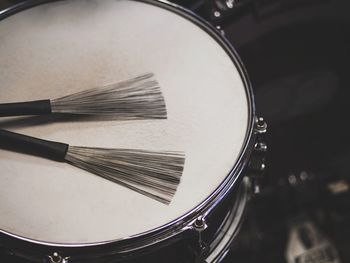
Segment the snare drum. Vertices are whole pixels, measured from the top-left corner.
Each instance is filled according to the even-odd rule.
[[[170,205],[165,205],[103,179],[63,163],[57,163],[31,156],[0,150],[0,245],[6,253],[34,262],[185,262],[219,262],[238,231],[248,198],[249,180],[244,178],[246,167],[254,147],[257,132],[253,98],[249,81],[242,65],[235,51],[216,29],[183,8],[161,1],[103,0],[76,0],[55,2],[29,1],[0,12],[0,102],[6,102],[59,97],[84,89],[134,77],[146,72],[153,72],[159,82],[166,101],[168,116],[167,120],[117,121],[109,119],[85,119],[29,117],[23,118],[5,118],[0,121],[1,127],[34,136],[81,146],[182,151],[186,153],[186,162],[180,185]]]

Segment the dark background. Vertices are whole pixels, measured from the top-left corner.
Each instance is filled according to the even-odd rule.
[[[350,190],[346,186],[350,186],[350,156],[349,123],[350,74],[349,69],[350,49],[350,5],[348,0],[235,0],[233,9],[223,6],[224,1],[177,1],[177,2],[191,9],[215,25],[220,25],[228,39],[236,48],[246,67],[254,89],[258,114],[264,117],[268,124],[268,134],[266,138],[268,145],[267,168],[263,177],[259,179],[260,193],[252,198],[247,216],[240,235],[233,245],[226,262],[259,263],[286,262],[285,255],[288,250],[289,235],[294,222],[312,222],[323,236],[329,241],[339,254],[341,262],[350,262]],[[0,1],[0,9],[19,1]],[[336,184],[344,186],[341,191],[331,191],[330,186]],[[220,16],[215,18],[214,11],[220,11]],[[5,259],[0,262],[10,262]],[[312,263],[320,261],[306,261]]]
[[[192,5],[185,1],[181,1],[215,25],[220,25],[227,37],[237,50],[245,65],[252,82],[255,95],[258,114],[264,117],[269,126],[267,138],[268,148],[266,173],[260,180],[260,193],[252,199],[245,224],[237,240],[233,245],[233,250],[226,262],[287,262],[285,256],[288,251],[291,230],[295,222],[312,222],[323,237],[327,239],[338,252],[341,262],[350,262],[350,196],[348,187],[350,180],[349,167],[350,155],[348,134],[350,86],[349,71],[350,45],[350,6],[349,1],[337,0],[259,0],[245,1],[236,1],[232,9],[222,7],[218,1],[192,1]],[[335,184],[348,185],[340,192],[330,191],[330,186]],[[314,258],[304,262],[336,262]],[[222,14],[218,18],[213,15],[216,10]]]

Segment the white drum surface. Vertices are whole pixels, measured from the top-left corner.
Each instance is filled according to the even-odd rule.
[[[248,103],[243,83],[235,66],[221,46],[204,31],[188,20],[167,10],[142,2],[107,0],[77,0],[45,4],[16,14],[0,22],[0,103],[55,98],[85,89],[126,79],[148,72],[153,72],[160,84],[165,97],[168,113],[168,120],[121,121],[96,119],[87,121],[67,118],[53,121],[46,117],[25,117],[26,121],[15,122],[13,118],[0,118],[0,127],[33,136],[80,146],[157,150],[184,151],[186,155],[185,169],[177,193],[169,206],[163,204],[106,180],[67,164],[7,151],[0,149],[0,230],[30,239],[51,243],[66,244],[92,243],[122,239],[159,227],[190,211],[208,197],[221,183],[235,164],[243,145],[248,125]]]

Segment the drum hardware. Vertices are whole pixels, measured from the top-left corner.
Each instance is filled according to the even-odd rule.
[[[215,6],[216,6],[218,10],[222,11],[226,11],[231,9],[238,5],[240,1],[238,0],[214,0]]]
[[[233,8],[237,1],[238,0],[226,0],[226,6],[229,8]]]
[[[258,117],[256,120],[255,132],[259,133],[260,134],[265,134],[267,130],[267,124],[264,119],[263,117]]]
[[[252,182],[253,194],[255,195],[260,194],[261,190],[260,185],[261,185],[261,181],[264,174],[265,168],[266,167],[264,163],[260,162],[259,161],[260,168],[259,170],[252,173],[250,175]]]
[[[254,147],[254,149],[258,152],[264,152],[264,154],[267,150],[267,144],[265,142],[259,141],[261,142],[257,142]]]
[[[210,231],[206,217],[210,218],[210,214],[206,214],[205,216],[200,216],[191,223],[189,229],[192,230],[189,234],[192,241],[190,246],[188,248],[193,257],[194,262],[203,263],[212,263],[221,262],[229,250],[229,246],[239,232],[241,224],[242,224],[248,201],[250,197],[252,184],[251,178],[245,176],[242,181],[237,193],[232,198],[243,201],[241,202],[231,202],[232,210],[228,212],[223,221],[221,226],[220,231],[214,240],[204,240],[204,237],[208,238],[207,231]]]
[[[221,17],[221,13],[217,10],[216,9],[213,13],[214,17],[218,18]]]
[[[208,226],[204,217],[203,216],[199,216],[194,222],[192,225],[194,230],[197,232],[198,238],[198,247],[196,252],[195,261],[197,263],[204,263],[205,261],[205,259],[210,249],[210,247],[207,243],[203,241],[202,234],[202,233]]]
[[[266,136],[268,126],[263,117],[257,117],[255,125],[255,131],[258,135],[256,141],[254,145],[254,150],[249,162],[248,167],[249,175],[251,178],[252,182],[253,194],[259,194],[261,190],[260,189],[260,181],[265,173],[266,165],[266,153],[268,148],[265,139],[265,134]]]
[[[195,263],[207,263],[206,259],[210,251],[210,244],[209,246],[206,242],[200,241],[196,250],[194,253],[195,255],[194,259]],[[201,235],[199,232],[199,236]]]
[[[48,257],[49,262],[47,263],[69,263],[69,257],[65,257],[61,256],[58,252],[54,252],[53,254],[48,256]]]
[[[255,177],[260,177],[261,175],[265,170],[266,169],[265,158],[261,152],[258,155],[256,151],[255,154],[256,155],[253,155],[249,162],[249,171],[252,172],[254,178]]]
[[[232,22],[234,18],[242,15],[242,13],[246,13],[246,10],[250,11],[250,6],[253,6],[255,0],[213,0],[209,1],[197,1],[197,4],[193,4],[188,6],[184,3],[187,7],[199,14],[216,26],[219,25],[224,26],[228,21]]]
[[[249,15],[253,14],[257,20],[268,19],[278,14],[298,8],[312,6],[326,1],[328,0],[303,0],[305,1],[281,0],[209,0],[207,1],[197,1],[197,4],[193,4],[188,6],[184,2],[183,4],[187,7],[198,13],[214,25],[219,25],[224,26],[245,15]]]
[[[249,162],[248,166],[248,170],[251,172],[253,177],[261,177],[261,175],[265,170],[266,166],[265,161],[265,156],[268,148],[266,142],[264,141],[268,126],[263,117],[260,117],[256,119],[255,126],[255,130],[254,130],[258,135],[256,141],[254,145],[254,150]]]
[[[222,36],[225,36],[225,31],[221,28],[222,27],[218,25],[217,27],[216,25],[216,28]]]
[[[193,227],[196,231],[201,232],[204,230],[208,227],[206,223],[206,221],[203,216],[199,216],[192,225],[193,225]]]
[[[232,9],[240,4],[241,3],[237,0],[216,0],[212,2],[212,17],[217,20],[221,20],[223,16],[224,17],[228,15],[226,14]]]

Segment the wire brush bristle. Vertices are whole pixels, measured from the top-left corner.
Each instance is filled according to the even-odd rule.
[[[85,147],[69,146],[65,159],[70,164],[135,191],[165,204],[169,204],[177,189],[184,167],[185,158],[183,153],[179,152],[156,152],[140,150],[118,149],[91,148]]]
[[[167,115],[165,101],[157,81],[153,79],[154,75],[149,73],[144,75],[128,80],[105,86],[86,90],[59,98],[51,100],[51,104],[52,112],[57,113],[83,114],[92,115],[113,115],[122,120],[147,119],[166,119]]]

